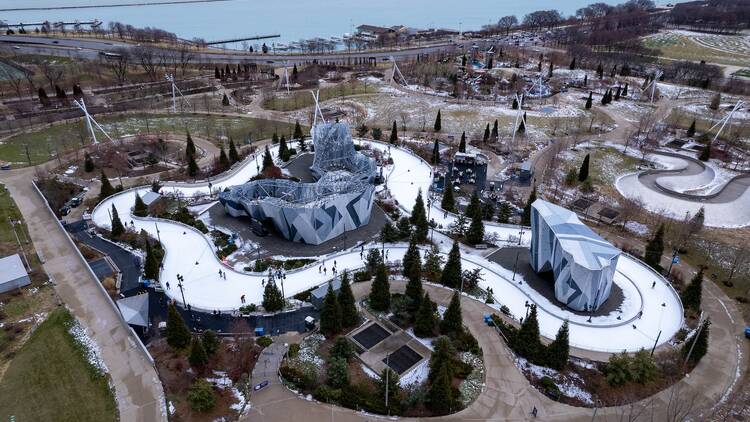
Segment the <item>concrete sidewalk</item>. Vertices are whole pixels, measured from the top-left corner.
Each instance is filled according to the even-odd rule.
[[[33,167],[9,172],[0,173],[0,182],[6,185],[26,221],[30,235],[37,250],[41,251],[46,260],[43,266],[55,283],[56,291],[75,316],[86,328],[101,350],[101,356],[106,364],[113,383],[121,421],[167,421],[163,390],[156,371],[130,334],[130,329],[122,323],[118,315],[79,255],[67,238],[67,234],[60,228],[31,183],[34,176]]]

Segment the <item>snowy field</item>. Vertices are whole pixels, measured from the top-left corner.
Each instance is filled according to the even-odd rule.
[[[750,188],[733,201],[724,203],[697,202],[673,197],[659,191],[652,190],[641,183],[638,177],[639,172],[622,175],[616,180],[615,185],[619,192],[624,196],[642,203],[643,207],[650,211],[678,219],[684,219],[686,211],[693,215],[703,206],[705,211],[705,218],[704,222],[705,226],[730,228],[737,227],[742,227],[750,225]],[[726,185],[729,180],[737,174],[720,167],[714,162],[708,162],[704,171],[696,175],[688,176],[665,175],[657,179],[657,183],[661,186],[676,192],[699,195],[706,195],[717,192]],[[653,154],[647,154],[646,159],[665,169],[682,169],[687,167],[688,162],[679,158]]]
[[[676,295],[666,282],[643,264],[630,257],[622,256],[618,265],[615,282],[623,288],[626,298],[620,312],[593,318],[590,324],[585,317],[570,313],[555,306],[526,285],[513,282],[508,271],[478,255],[463,254],[462,267],[466,269],[482,268],[485,280],[479,286],[493,288],[498,306],[505,304],[515,316],[524,316],[526,300],[539,304],[540,334],[552,339],[564,320],[570,320],[570,344],[583,349],[605,351],[635,350],[651,347],[662,330],[661,342],[667,342],[682,325],[682,307]],[[200,232],[190,227],[173,221],[134,217],[128,213],[134,203],[136,191],[143,195],[151,187],[143,187],[122,192],[106,199],[92,213],[92,222],[101,227],[110,227],[109,211],[114,204],[124,223],[136,230],[145,230],[154,237],[159,236],[166,251],[160,278],[167,296],[182,302],[176,283],[178,274],[183,277],[185,301],[195,309],[233,311],[242,305],[241,296],[245,296],[246,303],[260,303],[262,299],[264,276],[237,272],[217,258],[212,242]],[[394,165],[388,177],[388,186],[398,203],[410,211],[419,189],[425,194],[431,181],[430,168],[423,160],[402,149],[391,147]],[[287,297],[327,282],[329,277],[318,272],[317,265],[288,272],[283,287]],[[250,157],[225,177],[212,180],[215,190],[243,183],[258,173],[255,161]],[[358,250],[341,252],[318,257],[330,267],[335,260],[337,269],[355,270],[364,266]],[[208,192],[207,184],[165,184],[164,192],[178,192],[185,197]],[[519,234],[519,226],[487,225],[487,229],[503,237]],[[400,261],[405,251],[404,245],[386,247],[390,261]],[[434,208],[430,214],[441,218],[441,222],[448,224],[454,217]],[[372,143],[374,148],[388,150],[385,144]],[[219,270],[226,272],[226,279],[219,279]],[[444,243],[442,252],[446,253],[449,245]],[[638,320],[638,314],[642,309],[643,317]],[[654,280],[657,286],[652,290],[651,285]],[[171,288],[165,288],[168,280]]]

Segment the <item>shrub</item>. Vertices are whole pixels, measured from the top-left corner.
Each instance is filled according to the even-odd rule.
[[[349,384],[350,380],[348,369],[347,361],[342,358],[334,357],[329,359],[327,369],[327,375],[329,384],[336,388],[341,388],[345,387]]]
[[[241,306],[239,309],[240,313],[246,314],[249,313],[256,312],[257,310],[257,305],[255,304],[248,304],[250,305]]]
[[[342,390],[333,388],[324,384],[317,387],[313,393],[313,397],[320,402],[324,402],[328,403],[333,402],[338,402],[342,394]]]
[[[556,395],[559,396],[560,392],[559,388],[555,383],[553,379],[547,376],[545,376],[540,379],[540,384],[542,388],[546,394]]]
[[[216,400],[216,396],[214,392],[213,387],[210,383],[202,379],[198,379],[189,387],[187,399],[192,409],[201,412],[210,410],[214,407]]]
[[[273,342],[273,340],[268,336],[262,336],[257,339],[256,342],[258,345],[264,348],[270,346]]]
[[[289,358],[295,358],[299,353],[300,349],[300,345],[298,343],[294,343],[289,345],[288,351],[287,353]]]
[[[612,355],[605,367],[605,371],[607,383],[612,386],[621,386],[628,382],[632,379],[630,358],[624,351],[620,354]]]
[[[335,358],[340,358],[346,361],[354,357],[354,351],[350,342],[343,336],[339,336],[336,340],[330,351],[329,357],[332,359]]]
[[[301,389],[307,389],[311,388],[314,384],[315,380],[310,376],[303,371],[295,367],[287,365],[283,365],[280,369],[280,372],[283,379],[291,384],[296,388]]]

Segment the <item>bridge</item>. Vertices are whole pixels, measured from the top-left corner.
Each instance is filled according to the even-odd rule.
[[[216,41],[206,42],[205,45],[213,45],[238,42],[244,41],[257,40],[275,38],[279,38],[282,36],[279,34],[272,34],[270,35],[260,35],[249,37],[229,39]]]

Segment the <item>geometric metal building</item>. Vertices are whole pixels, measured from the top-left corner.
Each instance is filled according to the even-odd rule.
[[[542,200],[538,199],[531,205],[531,221],[532,233],[530,257],[531,267],[538,273],[552,271],[554,278],[554,287],[556,299],[575,311],[595,311],[609,296],[616,267],[621,251],[602,238],[581,222],[576,214],[566,209]]]
[[[288,240],[312,244],[319,244],[369,223],[374,197],[374,179],[376,175],[376,166],[373,160],[356,151],[346,123],[317,124],[312,131],[315,155],[310,171],[317,180],[313,183],[303,183],[285,179],[263,179],[232,187],[220,194],[219,199],[228,214],[234,216],[249,216],[260,221],[270,219],[279,232]]]

